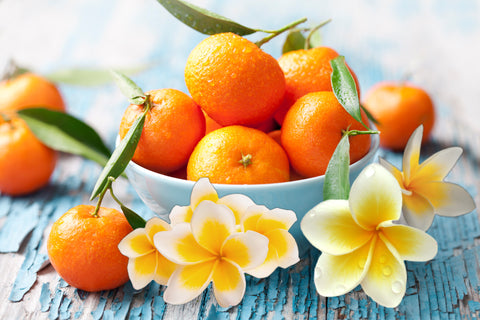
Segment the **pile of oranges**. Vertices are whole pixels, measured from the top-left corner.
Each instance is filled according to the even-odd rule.
[[[186,178],[194,181],[202,177],[208,177],[212,183],[241,184],[253,184],[285,182],[300,177],[312,177],[324,174],[329,161],[344,131],[350,129],[362,130],[363,126],[346,112],[332,92],[330,60],[339,55],[334,50],[326,47],[292,51],[285,54],[277,60],[250,41],[233,33],[222,33],[210,36],[198,44],[189,55],[185,68],[185,82],[191,98],[184,93],[173,89],[163,89],[147,92],[151,99],[151,108],[147,115],[141,138],[132,160],[145,168],[164,174],[179,176],[178,171],[186,171]],[[364,156],[370,148],[370,135],[350,136],[351,150],[351,161],[355,162]],[[119,135],[123,138],[137,116],[143,112],[143,106],[129,105],[121,122]]]

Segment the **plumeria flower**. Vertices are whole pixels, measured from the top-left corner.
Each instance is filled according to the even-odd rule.
[[[192,190],[190,202],[190,206],[176,206],[171,210],[170,217],[172,225],[185,222],[190,222],[194,209],[204,200],[209,200],[216,203],[225,205],[233,211],[236,220],[236,224],[240,224],[241,217],[242,213],[250,206],[255,204],[248,196],[240,194],[232,194],[219,198],[215,189],[211,183],[210,183],[208,178],[200,178],[195,184]]]
[[[248,208],[242,219],[242,226],[245,231],[251,230],[264,235],[269,239],[268,248],[268,253],[264,263],[258,267],[250,270],[247,273],[258,278],[268,277],[277,267],[288,268],[299,261],[298,247],[295,240],[288,230],[297,219],[295,214],[292,210],[276,209],[270,210],[264,206],[255,205]]]
[[[400,218],[402,201],[401,190],[395,178],[379,164],[371,164],[364,169],[353,183],[348,200],[328,200],[321,203],[308,212],[301,222],[301,229],[312,245],[322,251],[314,272],[315,285],[319,294],[327,297],[345,294],[360,284],[366,294],[379,304],[388,307],[396,307],[401,301],[405,293],[407,276],[404,260],[425,261],[432,259],[437,253],[437,242],[423,231],[409,226],[397,225],[391,222]]]
[[[434,154],[421,164],[419,164],[421,142],[423,133],[423,126],[419,126],[412,134],[406,146],[403,157],[403,173],[384,159],[380,159],[380,163],[392,173],[398,182],[402,190],[403,196],[403,216],[407,224],[426,231],[431,226],[435,214],[446,216],[457,216],[470,212],[475,209],[475,204],[473,199],[467,191],[459,185],[452,183],[443,181],[458,160],[462,153],[461,147],[451,147],[440,151]]]
[[[255,268],[264,262],[268,251],[268,238],[256,232],[250,231],[238,234],[234,212],[226,206],[207,200],[202,200],[196,207],[193,212],[190,223],[181,223],[174,225],[171,231],[157,233],[154,238],[154,243],[159,251],[170,260],[179,265],[170,278],[164,296],[165,302],[173,304],[183,304],[199,296],[212,281],[213,283],[213,291],[218,303],[222,308],[238,304],[242,300],[246,285],[244,271]]]
[[[118,246],[121,253],[129,258],[128,265],[128,274],[134,288],[139,289],[143,288],[153,280],[164,286],[177,266],[159,253],[154,245],[154,235],[171,229],[169,224],[160,218],[153,218],[146,222],[145,228],[137,228],[130,233],[120,242]]]

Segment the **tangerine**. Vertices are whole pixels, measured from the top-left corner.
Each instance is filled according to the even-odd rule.
[[[16,77],[2,81],[0,84],[0,111],[12,115],[15,111],[31,107],[44,107],[52,110],[65,112],[65,106],[64,101],[59,91],[55,85],[43,77],[32,73],[25,73]]]
[[[0,115],[0,192],[13,196],[24,195],[35,191],[47,184],[55,168],[57,156],[56,152],[43,144],[36,138],[22,119],[16,118],[6,121]]]
[[[410,136],[416,128],[422,124],[424,128],[423,143],[427,141],[433,128],[435,120],[435,111],[433,103],[429,95],[421,88],[408,84],[403,83],[401,84],[382,82],[373,87],[367,94],[364,100],[364,105],[367,109],[378,121],[377,127],[380,132],[380,145],[385,148],[396,150],[403,150],[405,147]]]
[[[115,209],[101,207],[98,212],[98,216],[94,216],[95,207],[90,205],[79,205],[69,210],[58,219],[53,225],[47,241],[47,249],[51,264],[61,277],[72,286],[82,290],[93,292],[113,289],[125,283],[129,280],[127,268],[128,258],[120,253],[118,245],[123,238],[133,230],[128,223],[124,215]]]
[[[160,89],[147,92],[151,100],[151,107],[146,117],[140,140],[132,160],[136,163],[148,169],[161,173],[168,173],[179,169],[186,165],[190,155],[198,141],[205,135],[205,118],[199,106],[186,94],[175,89]],[[138,116],[143,113],[145,107],[132,104],[126,110],[121,121],[119,133],[122,140]]]
[[[294,104],[296,100],[308,93],[320,91],[332,91],[331,78],[332,68],[329,61],[340,55],[333,49],[328,47],[317,47],[307,50],[303,49],[291,51],[284,54],[277,60],[285,75],[286,87],[284,99],[280,107],[275,114],[275,119],[281,125],[286,114],[289,108]],[[357,87],[357,92],[360,92],[358,81],[354,72],[349,68]]]
[[[312,177],[325,174],[326,168],[335,149],[346,130],[365,130],[362,124],[353,118],[342,106],[331,91],[321,91],[307,94],[297,100],[287,113],[281,131],[281,139],[282,145],[287,153],[291,164],[295,171],[305,177]],[[350,159],[352,163],[360,159],[370,150],[370,135],[358,135],[349,137],[350,147]],[[364,123],[368,123],[366,115],[362,114]]]
[[[186,85],[192,97],[210,117],[223,126],[239,124],[244,125],[254,125],[271,118],[281,102],[285,91],[285,79],[282,71],[275,58],[263,51],[252,42],[242,37],[232,33],[222,33],[210,36],[201,42],[193,49],[188,58],[185,69],[185,79]]]
[[[242,126],[228,126],[216,130],[208,134],[198,143],[189,160],[187,167],[187,179],[195,181],[202,177],[208,177],[212,183],[237,184],[255,184],[284,182],[289,180],[289,164],[287,155],[280,145],[265,133],[259,130]]]

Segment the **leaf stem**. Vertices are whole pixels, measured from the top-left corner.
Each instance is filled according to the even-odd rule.
[[[364,131],[356,130],[346,130],[345,133],[349,136],[353,136],[367,134],[379,134],[380,132],[381,131],[373,130],[368,130]]]
[[[106,184],[104,188],[100,194],[94,211],[92,215],[93,217],[97,218],[99,210],[100,210],[101,204],[106,193],[109,188],[110,190],[112,182],[115,180],[113,177],[108,177],[107,183]]]
[[[304,17],[289,24],[280,29],[276,30],[260,30],[262,29],[256,30],[262,32],[269,33],[270,35],[256,42],[255,44],[259,47],[266,43],[275,37],[281,34],[286,31],[287,31],[308,20]]]
[[[305,50],[310,49],[310,40],[314,33],[321,28],[332,21],[332,19],[328,19],[316,26],[310,30],[308,35],[306,39],[305,40],[304,48]]]
[[[113,188],[112,186],[109,187],[110,193],[115,202],[121,206],[124,206],[122,202],[114,195]],[[115,179],[112,178],[114,177],[109,177],[109,181],[110,180],[113,182]]]

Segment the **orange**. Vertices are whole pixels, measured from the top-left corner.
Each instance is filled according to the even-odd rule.
[[[307,94],[298,100],[289,110],[283,123],[281,138],[282,145],[287,153],[293,168],[301,175],[307,177],[319,176],[324,174],[331,157],[342,136],[344,130],[367,130],[343,108],[331,91],[321,91]],[[349,138],[350,144],[350,159],[352,163],[360,159],[370,150],[370,135],[358,135]],[[367,117],[363,114],[363,121],[368,124]]]
[[[257,124],[270,118],[279,106],[282,100],[285,90],[285,79],[282,71],[277,61],[248,40],[232,33],[222,33],[210,36],[197,45],[192,51],[188,57],[185,69],[185,79],[186,85],[192,97],[205,111],[209,116],[222,126],[238,124],[245,125]]]
[[[255,184],[284,182],[289,180],[289,164],[287,156],[283,148],[265,133],[259,130],[242,126],[228,126],[216,130],[208,134],[198,143],[189,160],[187,168],[187,179],[195,181],[202,177],[208,177],[212,183],[237,184]]]
[[[12,113],[18,110],[36,106],[37,107],[43,107],[57,111],[65,111],[64,101],[59,91],[55,85],[46,79],[38,75],[31,73],[25,73],[18,76],[1,82],[0,85],[0,111],[12,115]]]
[[[197,143],[205,135],[205,118],[199,106],[186,94],[174,89],[161,89],[147,92],[151,96],[152,105],[150,110],[147,114],[142,134],[133,158],[134,162],[148,169],[161,173],[168,173],[179,169],[186,165],[190,155]],[[119,134],[122,140],[135,120],[144,110],[143,106],[130,105],[126,110],[121,121]]]
[[[132,230],[124,215],[115,209],[101,207],[97,217],[93,216],[95,207],[90,205],[79,205],[69,210],[58,219],[53,225],[47,241],[47,249],[51,264],[61,277],[72,286],[79,289],[92,292],[113,289],[127,282],[129,278],[127,270],[128,258],[120,253],[118,246],[119,242]]]
[[[55,168],[57,156],[56,152],[42,144],[33,134],[29,129],[25,122],[19,118],[15,118],[9,121],[5,121],[0,115],[0,192],[6,194],[14,196],[27,194],[37,190],[47,184]]]
[[[396,150],[403,150],[410,136],[417,127],[423,124],[424,128],[423,143],[428,140],[435,121],[435,112],[433,103],[428,94],[421,88],[408,84],[392,83],[382,82],[373,87],[365,97],[363,104],[380,123],[376,126],[380,132],[380,145],[385,148]]]
[[[296,100],[308,93],[320,91],[332,91],[331,82],[331,78],[332,68],[329,61],[340,55],[334,50],[328,47],[317,47],[306,50],[297,50],[288,52],[282,55],[278,60],[280,66],[285,74],[286,86],[285,96],[281,106],[274,116],[279,124],[282,124],[285,116],[289,108],[294,104]],[[356,83],[358,92],[360,92],[358,81],[354,72],[350,69]]]

